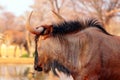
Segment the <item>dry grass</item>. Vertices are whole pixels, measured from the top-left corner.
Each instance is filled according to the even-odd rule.
[[[8,46],[4,44],[2,44],[1,47],[1,56],[4,57],[6,56],[10,57],[14,57],[15,46],[11,45],[12,46]],[[19,47],[17,47],[16,51],[16,55],[15,53],[16,57],[18,57],[26,53],[27,53],[24,49],[23,47],[20,51]]]
[[[34,60],[33,58],[0,58],[0,64],[33,64]]]

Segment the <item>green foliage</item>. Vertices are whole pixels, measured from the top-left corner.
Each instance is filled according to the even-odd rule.
[[[28,54],[24,54],[20,57],[24,58],[28,58],[30,56]]]

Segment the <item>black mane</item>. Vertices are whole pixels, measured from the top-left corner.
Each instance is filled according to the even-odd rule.
[[[91,27],[95,27],[99,29],[104,33],[108,35],[110,35],[103,27],[99,21],[97,19],[93,18],[92,19],[88,19],[83,21],[76,20],[78,21],[67,21],[69,22],[66,21],[62,23],[58,24],[53,24],[53,30],[52,34],[54,35],[61,34],[67,34],[80,31],[86,28]]]

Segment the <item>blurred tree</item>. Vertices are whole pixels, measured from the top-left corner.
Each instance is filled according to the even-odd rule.
[[[14,14],[3,9],[5,8],[0,6],[0,12],[1,10],[0,17],[0,25],[1,23],[0,28],[0,32],[4,32],[6,30],[11,29],[23,31],[25,29],[24,26],[25,22],[24,24],[25,19],[22,18],[24,17],[20,16],[16,17]]]
[[[0,14],[0,32],[4,32],[2,31],[6,29],[5,28],[4,25],[5,27],[5,22],[2,16]]]
[[[0,12],[0,25],[1,23],[0,28],[0,32],[2,32],[3,23],[4,24],[5,24],[3,20],[3,15],[2,17]],[[4,9],[4,7],[0,5],[0,11],[1,13]]]
[[[33,15],[34,18],[32,20],[36,22],[32,22],[35,24],[33,25],[39,25],[37,24],[41,25],[39,24],[44,21],[49,21],[47,22],[52,21],[54,22],[55,21],[53,15],[52,17],[51,11],[54,11],[65,18],[67,20],[74,19],[72,18],[77,18],[79,14],[80,15],[83,13],[80,13],[76,12],[74,6],[76,4],[72,4],[74,3],[70,0],[35,0],[35,2],[33,6],[31,6],[35,12]]]
[[[15,29],[21,31],[25,32],[25,19],[24,15],[22,15],[17,17],[16,16],[14,23],[16,27]]]
[[[51,10],[59,14],[60,12],[61,7],[62,7],[65,0],[60,0],[62,1],[58,0],[49,0],[49,1],[51,5]]]
[[[12,27],[16,28],[14,27],[15,23],[14,25],[15,15],[10,12],[6,12],[8,11],[2,13],[3,18],[2,16],[4,23],[5,23],[3,27],[4,27],[5,31],[7,29],[11,29]]]
[[[35,0],[34,9],[36,10],[40,13],[39,18],[39,19],[43,20],[45,17],[46,14],[48,17],[47,13],[51,10],[55,11],[56,12],[61,15],[62,15],[67,19],[72,19],[82,15],[93,16],[91,17],[96,17],[101,20],[101,21],[104,25],[107,30],[110,31],[110,26],[109,28],[110,20],[112,20],[113,17],[119,17],[120,15],[120,0]]]
[[[83,13],[89,15],[93,16],[94,13],[94,17],[95,16],[101,20],[107,30],[111,30],[110,29],[109,27],[110,21],[112,18],[117,16],[118,18],[120,15],[120,0],[76,0],[78,1],[71,0],[76,4],[77,8],[81,9],[79,10],[84,10],[81,12],[85,12]]]
[[[34,5],[30,7],[32,7],[34,11],[34,12],[32,16],[33,17],[35,17],[30,21],[35,24],[32,24],[35,26],[41,23],[41,20],[42,22],[45,18],[47,14],[50,10],[48,6],[49,6],[48,0],[35,0]]]

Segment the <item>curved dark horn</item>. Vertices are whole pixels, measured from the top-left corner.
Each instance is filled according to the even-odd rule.
[[[41,33],[44,29],[43,27],[39,27],[35,28],[30,25],[30,19],[33,12],[34,11],[32,11],[29,16],[26,23],[26,29],[32,33],[34,34],[38,34],[37,35]]]

